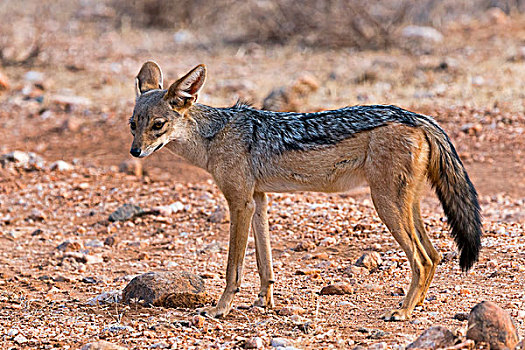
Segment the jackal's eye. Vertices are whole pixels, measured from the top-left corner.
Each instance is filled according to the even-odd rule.
[[[158,121],[155,121],[152,127],[153,130],[159,130],[164,126],[165,122],[160,120],[156,120]]]
[[[130,124],[130,129],[133,130],[137,129],[136,128],[136,123],[134,121],[130,121],[129,126]]]

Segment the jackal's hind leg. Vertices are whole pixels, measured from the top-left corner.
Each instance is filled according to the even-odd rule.
[[[412,155],[408,152],[400,152],[396,151],[384,152],[385,145],[380,145],[384,148],[378,148],[375,157],[369,159],[366,169],[367,180],[370,186],[372,199],[379,216],[388,228],[407,256],[412,272],[412,279],[406,296],[400,308],[389,311],[385,314],[385,320],[399,321],[409,318],[416,304],[423,300],[426,292],[426,288],[431,279],[434,268],[434,264],[427,251],[423,242],[421,242],[414,224],[413,204],[417,196],[424,172],[424,168],[419,163],[424,163],[425,159],[420,157],[416,150],[412,150]],[[407,144],[393,145],[400,149]]]
[[[267,197],[265,193],[259,192],[254,193],[255,207],[255,212],[252,221],[252,228],[254,232],[256,251],[256,256],[258,271],[260,278],[260,291],[254,305],[256,306],[272,308],[274,306],[273,293],[274,274],[273,271],[271,249],[267,213]]]
[[[413,213],[414,225],[418,235],[419,239],[431,261],[432,262],[430,271],[425,282],[424,290],[417,305],[423,304],[424,300],[434,276],[435,271],[438,265],[441,260],[441,256],[439,252],[435,249],[430,240],[427,234],[420,212],[419,200],[416,199],[413,204],[412,209]]]
[[[411,215],[411,208],[407,208],[405,203],[395,203],[382,195],[378,195],[372,191],[372,196],[377,212],[407,256],[412,272],[412,280],[406,296],[402,304],[401,308],[392,310],[385,313],[384,319],[388,321],[397,321],[404,320],[410,317],[413,310],[417,303],[424,297],[426,284],[431,274],[432,268],[432,262],[418,238],[413,223]]]

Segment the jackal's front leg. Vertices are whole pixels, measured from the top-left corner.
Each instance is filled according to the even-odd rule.
[[[231,308],[234,296],[239,290],[241,282],[243,265],[251,219],[254,213],[255,205],[253,198],[250,195],[250,198],[236,199],[227,198],[229,205],[231,222],[230,229],[230,237],[226,276],[226,286],[224,291],[215,307],[209,307],[197,310],[200,314],[206,314],[213,317],[222,317],[228,314]]]
[[[254,232],[256,249],[256,255],[259,277],[260,275],[260,291],[255,302],[256,306],[272,308],[274,306],[273,295],[273,288],[274,278],[269,231],[267,215],[267,197],[265,193],[259,192],[254,193],[255,207],[255,213],[252,220],[252,228]]]

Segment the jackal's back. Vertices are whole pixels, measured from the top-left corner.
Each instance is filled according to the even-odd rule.
[[[311,113],[287,113],[256,110],[244,105],[236,105],[228,111],[236,115],[235,121],[236,129],[242,129],[246,137],[246,143],[251,153],[273,155],[278,155],[288,151],[306,151],[334,145],[357,134],[394,123],[399,123],[413,127],[421,125],[421,118],[430,118],[392,106],[379,105],[346,107],[341,109]]]

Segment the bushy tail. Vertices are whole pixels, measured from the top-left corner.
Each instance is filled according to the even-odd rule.
[[[457,245],[460,255],[459,264],[463,271],[469,270],[478,259],[481,243],[482,230],[480,209],[477,193],[454,147],[445,132],[430,118],[424,117],[422,126],[425,131],[431,149],[428,173],[427,175],[441,203],[451,229],[451,234]]]

